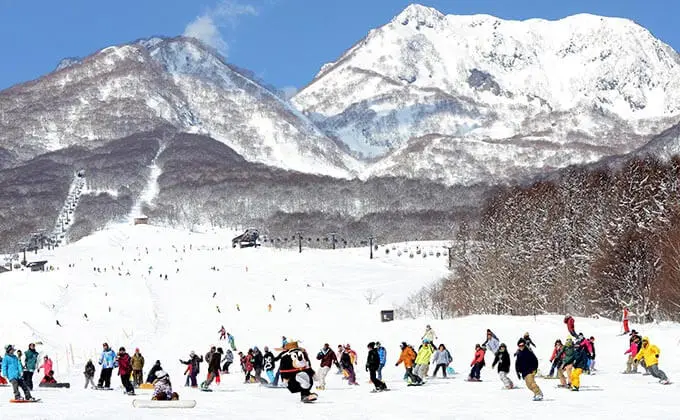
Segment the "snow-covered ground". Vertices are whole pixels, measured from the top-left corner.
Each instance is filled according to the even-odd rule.
[[[407,254],[379,251],[371,261],[367,249],[309,250],[231,249],[229,233],[191,233],[146,226],[116,226],[75,243],[36,257],[48,259],[55,271],[43,273],[17,271],[0,275],[0,344],[12,343],[25,350],[29,341],[41,341],[38,350],[53,357],[57,379],[72,383],[71,390],[35,390],[33,394],[44,402],[32,405],[9,405],[10,389],[0,387],[0,419],[143,418],[214,418],[218,416],[257,419],[277,417],[301,419],[352,418],[390,419],[401,418],[570,418],[674,418],[680,408],[677,385],[661,386],[650,376],[622,375],[628,338],[619,336],[620,324],[614,321],[577,318],[577,330],[596,337],[598,374],[582,377],[582,392],[576,393],[555,388],[555,380],[538,380],[547,400],[536,404],[527,389],[503,391],[488,354],[481,383],[464,383],[476,342],[482,342],[486,328],[493,329],[512,351],[519,336],[528,330],[536,343],[541,370],[547,371],[553,340],[567,337],[560,315],[532,317],[471,316],[452,320],[417,319],[381,323],[379,312],[404,301],[412,292],[447,273],[445,257],[409,258]],[[320,391],[318,403],[301,405],[298,394],[244,383],[237,363],[212,394],[184,388],[183,366],[177,362],[192,350],[204,355],[211,344],[220,345],[217,332],[222,324],[233,334],[239,351],[252,346],[278,348],[282,335],[301,341],[313,357],[323,344],[350,343],[359,355],[359,387],[350,387],[331,371],[326,391]],[[169,374],[182,399],[197,399],[197,407],[189,410],[133,409],[130,398],[117,391],[83,390],[82,368],[89,357],[95,361],[105,340],[116,350],[123,345],[131,353],[139,346],[149,368],[157,358]],[[403,367],[394,367],[402,340],[416,345],[427,322],[433,326],[441,342],[451,349],[457,374],[453,379],[432,379],[424,387],[407,388],[402,380]],[[680,375],[680,325],[663,323],[655,325],[633,325],[661,348],[661,367],[672,380]],[[371,395],[368,374],[363,369],[368,341],[380,340],[389,352],[384,375],[391,392]],[[370,306],[365,296],[368,289],[383,297]],[[423,250],[441,250],[440,243],[423,243]],[[150,398],[150,391],[140,391],[138,398]],[[118,388],[120,381],[114,376],[113,383]],[[398,244],[397,249],[416,245]]]

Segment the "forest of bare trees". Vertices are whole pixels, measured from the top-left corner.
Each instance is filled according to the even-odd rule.
[[[572,168],[565,171],[555,180],[538,182],[528,187],[514,187],[498,191],[486,205],[478,227],[459,230],[455,258],[456,266],[449,277],[419,292],[401,310],[407,316],[426,309],[432,316],[443,317],[477,313],[524,315],[546,313],[569,313],[585,316],[596,315],[615,318],[620,316],[622,306],[627,306],[638,321],[680,319],[680,157],[666,163],[650,158],[631,160],[616,170]]]

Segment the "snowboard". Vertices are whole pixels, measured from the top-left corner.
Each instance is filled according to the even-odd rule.
[[[482,382],[481,378],[480,380],[475,380],[465,379],[466,382]]]
[[[109,387],[95,387],[91,389],[95,390],[106,391],[110,391],[114,390],[113,388]]]
[[[39,387],[48,388],[70,388],[70,383],[43,383],[38,385]]]
[[[133,407],[138,408],[193,408],[197,405],[195,400],[171,400],[167,401],[149,400],[144,400],[136,399],[132,401]]]
[[[304,403],[312,403],[317,400],[317,394],[316,394],[313,393],[308,396],[301,399],[303,400],[300,400]]]
[[[200,388],[200,391],[205,392],[213,392],[213,390],[208,388]]]
[[[408,383],[407,386],[420,386],[424,385],[424,382],[419,382],[421,383]]]
[[[154,385],[151,383],[142,383],[144,384],[140,384],[138,388],[141,389],[154,389]]]
[[[41,399],[29,400],[18,400],[12,399],[8,401],[11,403],[34,403],[41,402]]]
[[[390,391],[390,389],[388,388],[381,390],[374,389],[369,392],[373,393],[378,393]]]

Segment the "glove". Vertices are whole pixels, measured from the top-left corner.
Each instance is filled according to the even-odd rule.
[[[394,363],[396,364],[394,365],[398,367],[399,364],[398,363]]]

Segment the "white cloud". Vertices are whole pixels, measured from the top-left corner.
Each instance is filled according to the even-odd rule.
[[[228,53],[228,44],[221,33],[221,29],[236,26],[239,17],[246,15],[258,15],[257,9],[251,5],[241,4],[231,0],[223,0],[218,3],[216,7],[209,9],[202,15],[197,17],[187,25],[184,31],[184,36],[192,37],[198,39],[221,52],[226,57]]]

